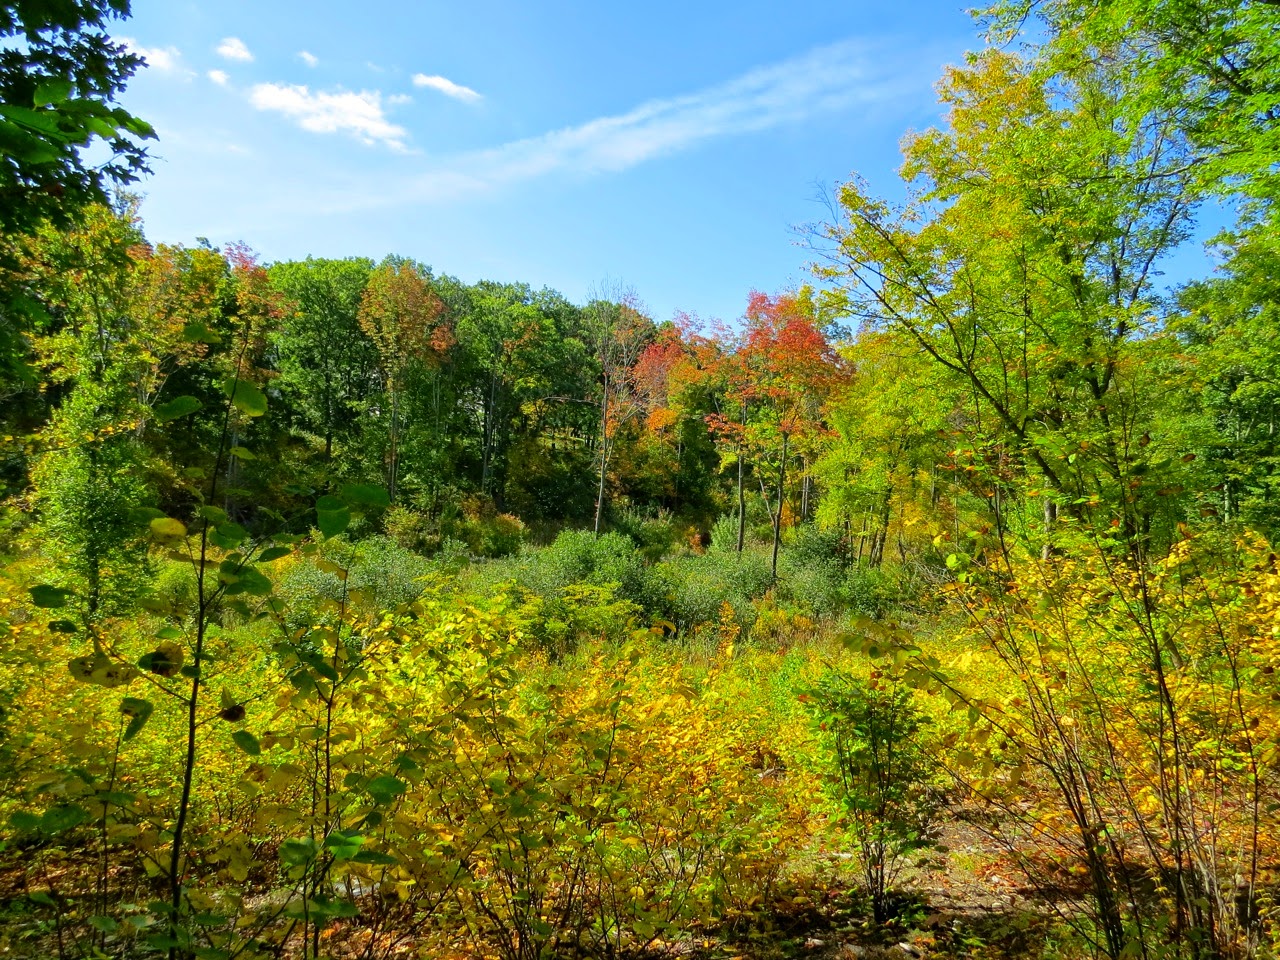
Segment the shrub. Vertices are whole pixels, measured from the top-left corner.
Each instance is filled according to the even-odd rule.
[[[702,625],[719,621],[722,605],[727,603],[732,609],[739,627],[745,632],[756,619],[752,601],[766,593],[772,584],[768,558],[756,549],[741,553],[713,550],[702,556],[677,557],[654,568],[653,580],[662,584],[665,591],[664,616],[673,622],[683,635]]]
[[[373,536],[352,544],[338,539],[325,541],[316,559],[305,559],[287,568],[276,583],[276,592],[288,610],[288,621],[291,627],[331,619],[333,614],[321,614],[326,606],[353,599],[363,606],[392,607],[413,601],[423,593],[425,583],[434,570],[431,562],[405,548],[388,536]]]
[[[383,520],[386,534],[400,546],[416,553],[424,554],[432,552],[440,539],[436,526],[425,513],[395,503],[385,512]]]
[[[818,566],[832,566],[842,570],[850,565],[850,557],[847,540],[841,531],[835,528],[821,528],[811,522],[796,527],[787,545],[787,556],[790,561],[799,567]]]
[[[597,538],[589,531],[567,531],[560,534],[549,547],[528,553],[516,572],[516,582],[545,597],[550,597],[575,584],[595,585],[616,584],[618,596],[638,604],[651,613],[661,608],[662,596],[654,587],[642,558],[629,539],[617,533],[607,533]]]
[[[914,706],[908,689],[873,672],[871,681],[862,681],[837,670],[830,670],[807,694],[830,760],[829,791],[839,807],[854,844],[854,852],[877,922],[887,921],[892,912],[891,888],[911,852],[930,846],[934,801],[928,788],[929,763],[923,736],[924,719]]]
[[[669,554],[680,540],[680,532],[674,524],[670,511],[660,510],[652,514],[633,508],[628,508],[618,512],[613,521],[615,529],[632,539],[646,560],[654,562]]]

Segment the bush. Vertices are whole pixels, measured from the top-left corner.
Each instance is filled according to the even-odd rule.
[[[901,581],[889,568],[856,566],[848,574],[842,590],[846,609],[850,612],[878,620],[904,601],[908,593]]]
[[[436,568],[430,561],[406,549],[388,536],[373,536],[352,544],[339,538],[324,541],[315,559],[304,559],[289,567],[277,581],[275,593],[285,602],[290,627],[331,620],[333,614],[322,614],[326,606],[354,599],[361,606],[392,607],[411,602],[422,595],[426,582]]]
[[[830,761],[829,791],[840,809],[854,843],[854,852],[877,922],[888,920],[892,912],[891,888],[910,853],[931,846],[934,802],[928,787],[929,762],[923,735],[924,720],[906,688],[873,672],[871,681],[861,681],[835,669],[825,674],[807,695]]]
[[[560,534],[550,546],[527,554],[517,569],[515,579],[521,585],[545,597],[554,597],[569,586],[617,584],[617,596],[635,602],[651,614],[662,607],[661,591],[655,590],[643,559],[628,538],[616,533],[607,533],[597,538],[589,531],[567,531]]]
[[[388,508],[383,517],[385,533],[400,546],[415,553],[426,554],[434,550],[440,538],[437,527],[425,513],[396,504]]]
[[[843,533],[837,528],[821,528],[811,523],[806,523],[795,528],[786,546],[788,559],[798,566],[832,566],[842,569],[848,568],[851,560],[848,543]]]
[[[653,515],[631,507],[620,511],[613,521],[614,529],[630,538],[640,550],[645,559],[651,562],[657,561],[672,551],[680,540],[680,532],[676,527],[669,511],[659,510]]]
[[[748,550],[740,554],[731,551],[713,550],[702,556],[679,557],[655,567],[654,580],[661,582],[665,589],[664,616],[675,624],[680,633],[687,634],[702,625],[719,622],[722,605],[727,603],[733,610],[738,625],[745,632],[755,620],[753,600],[764,595],[770,588],[772,580],[767,556],[757,550]]]
[[[616,598],[614,584],[598,586],[575,585],[564,588],[558,595],[546,597],[518,588],[518,604],[511,614],[523,634],[554,659],[559,660],[573,653],[584,643],[617,643],[625,641],[634,630],[642,609],[632,601]]]

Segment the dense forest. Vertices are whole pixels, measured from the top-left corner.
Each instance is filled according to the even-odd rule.
[[[313,958],[730,956],[1231,958],[1273,956],[1280,941],[1280,570],[1271,543],[1280,533],[1280,6],[1269,0],[1003,0],[978,14],[988,45],[940,77],[946,124],[904,138],[899,203],[856,179],[832,192],[827,220],[799,231],[813,281],[794,290],[743,292],[744,314],[727,322],[651,317],[638,292],[606,280],[581,304],[530,282],[464,282],[408,256],[266,262],[247,247],[149,243],[130,185],[146,174],[152,127],[115,104],[141,59],[113,39],[128,0],[16,0],[0,8],[0,956],[23,957]],[[1191,278],[1166,284],[1161,271],[1198,231],[1205,208],[1228,220]]]

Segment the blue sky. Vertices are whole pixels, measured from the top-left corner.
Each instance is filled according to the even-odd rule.
[[[621,4],[476,0],[468,4],[364,2],[134,0],[133,17],[113,28],[151,62],[131,83],[123,103],[158,128],[153,175],[141,185],[147,235],[156,242],[245,241],[268,259],[403,253],[470,282],[490,279],[550,286],[579,301],[606,282],[630,285],[659,321],[679,310],[730,320],[740,316],[751,288],[773,291],[805,281],[807,254],[795,244],[794,226],[823,217],[818,190],[859,172],[880,192],[895,194],[899,137],[939,121],[932,87],[944,67],[978,45],[976,29],[958,2],[770,2]]]

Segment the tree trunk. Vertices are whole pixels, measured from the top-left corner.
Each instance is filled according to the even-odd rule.
[[[1054,552],[1053,541],[1053,528],[1056,522],[1058,511],[1056,502],[1046,496],[1043,505],[1043,516],[1045,527],[1045,539],[1041,553],[1042,561],[1048,561]]]
[[[607,433],[608,401],[608,380],[606,376],[602,398],[600,428],[600,454],[598,483],[594,527],[594,536],[598,538],[601,530],[609,445]]]
[[[777,568],[780,544],[780,533],[785,494],[785,483],[788,436],[784,431],[783,436],[782,453],[779,468],[779,473],[776,508],[774,512],[774,523],[771,568],[772,580],[777,581]]]
[[[397,493],[398,469],[398,393],[393,386],[391,393],[391,401],[392,405],[390,439],[390,458],[388,474],[388,497],[391,502],[395,501]]]
[[[740,555],[744,549],[745,537],[745,501],[744,478],[744,460],[742,452],[742,443],[740,439],[737,445],[737,464],[738,470],[737,485],[738,507],[738,525],[736,550]],[[746,402],[744,398],[742,406],[741,424],[745,430],[746,412]]]
[[[887,540],[888,527],[891,519],[892,486],[885,489],[878,520],[878,527],[873,537],[869,562],[871,567],[879,567],[883,561],[884,547]]]

